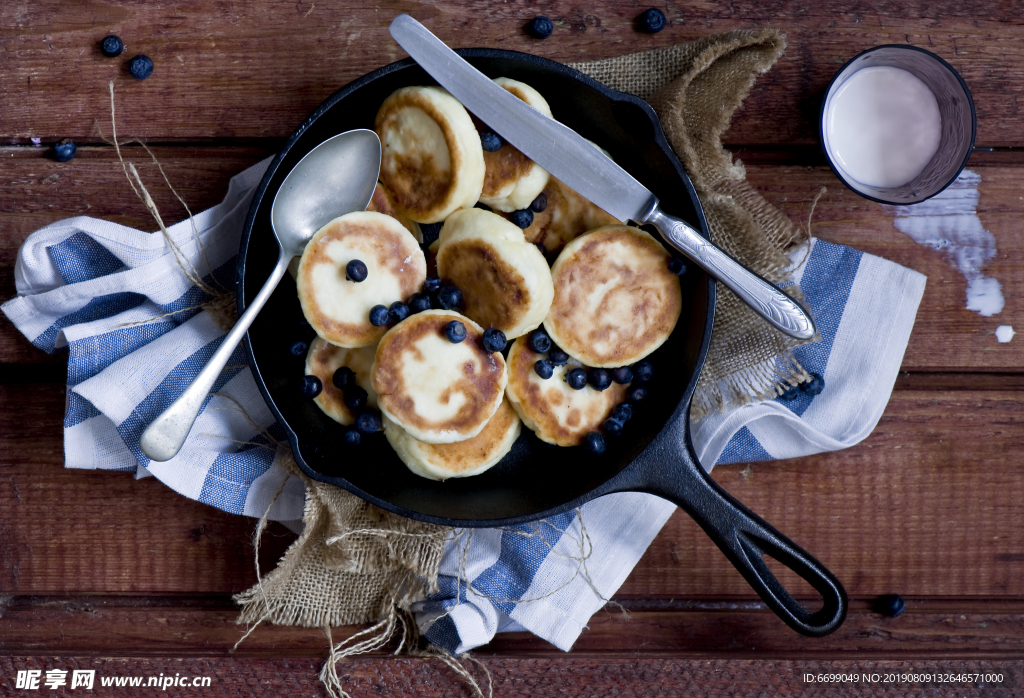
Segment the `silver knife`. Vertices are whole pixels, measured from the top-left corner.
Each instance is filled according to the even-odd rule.
[[[522,152],[572,189],[619,220],[654,225],[666,241],[724,284],[766,320],[787,335],[805,340],[815,337],[815,326],[807,312],[795,301],[768,282],[745,268],[712,244],[686,223],[661,211],[657,197],[619,166],[570,128],[542,114],[494,82],[459,56],[411,16],[402,14],[394,19],[389,30],[397,43],[441,85],[482,121]]]

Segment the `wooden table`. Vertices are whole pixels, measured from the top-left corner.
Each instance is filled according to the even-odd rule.
[[[814,234],[896,261],[928,275],[928,285],[890,404],[872,436],[846,451],[792,460],[718,467],[713,474],[724,487],[817,556],[842,579],[851,597],[849,619],[835,634],[817,641],[795,635],[762,606],[735,570],[685,515],[675,514],[616,596],[630,617],[613,610],[597,614],[569,655],[525,633],[502,635],[477,653],[494,677],[497,696],[810,695],[1024,695],[1024,342],[997,343],[992,331],[1003,323],[1024,332],[1024,117],[1019,113],[1024,64],[1024,9],[1019,4],[936,1],[928,3],[696,2],[664,5],[670,24],[656,36],[633,29],[642,5],[614,0],[486,3],[451,0],[439,3],[333,0],[114,3],[37,1],[0,5],[0,300],[14,296],[13,267],[18,247],[30,232],[55,220],[85,213],[147,230],[156,227],[125,181],[112,148],[101,142],[96,124],[109,134],[108,79],[117,81],[119,134],[145,138],[193,212],[220,201],[230,176],[273,152],[319,101],[355,77],[404,55],[386,33],[393,15],[410,11],[451,45],[520,49],[561,61],[601,58],[662,46],[732,29],[777,26],[788,32],[788,51],[758,83],[726,135],[759,191],[804,226],[812,199],[822,185],[829,187],[814,215]],[[111,675],[211,675],[210,689],[169,689],[167,695],[323,695],[316,674],[326,650],[320,630],[260,626],[234,655],[228,652],[241,633],[230,596],[255,582],[250,538],[254,522],[183,498],[153,479],[63,469],[62,432],[66,354],[44,355],[3,319],[0,327],[0,694],[13,696],[16,670],[94,668]],[[997,317],[983,317],[965,309],[965,279],[937,252],[917,244],[893,227],[891,213],[845,189],[826,167],[816,143],[815,121],[824,87],[839,66],[862,49],[885,43],[909,43],[936,51],[960,72],[973,91],[978,113],[977,147],[968,166],[981,176],[978,215],[997,240],[998,254],[985,271],[1001,283],[1007,306]],[[353,659],[340,667],[352,695],[468,696],[466,686],[441,662],[376,655]],[[1001,672],[1004,683],[884,684],[885,673],[906,672]],[[185,214],[137,147],[130,152],[167,220]],[[878,683],[807,685],[801,676],[829,672],[879,673]],[[294,536],[276,524],[266,537],[261,561],[267,571]],[[873,599],[888,592],[904,595],[907,611],[895,619],[871,612]],[[555,20],[555,34],[545,42],[529,38],[521,27],[538,12]],[[125,58],[138,52],[154,58],[154,74],[140,83],[127,75]],[[68,136],[79,145],[78,156],[66,165],[48,159],[46,146]],[[122,59],[103,59],[97,42],[112,31],[129,45]]]

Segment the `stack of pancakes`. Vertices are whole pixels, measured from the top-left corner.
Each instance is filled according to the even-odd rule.
[[[319,336],[308,352],[306,373],[318,377],[326,388],[315,400],[324,412],[344,425],[356,418],[332,383],[334,372],[346,366],[367,394],[367,405],[381,412],[385,436],[403,462],[417,475],[437,480],[481,474],[508,454],[524,423],[544,441],[562,446],[578,446],[590,432],[598,431],[630,390],[627,385],[573,389],[565,380],[569,370],[626,366],[652,353],[671,333],[682,309],[678,279],[668,269],[669,254],[659,242],[639,229],[623,225],[553,177],[508,143],[484,152],[479,133],[487,128],[441,87],[407,87],[394,92],[380,107],[374,124],[383,146],[380,181],[367,212],[345,215],[322,228],[308,245],[296,273],[302,311]],[[456,310],[433,309],[409,315],[389,328],[368,322],[371,307],[410,301],[435,263],[439,279],[460,289],[463,304]],[[548,102],[529,85],[500,77],[495,82],[550,117]],[[548,355],[533,350],[528,334],[542,326],[556,345]],[[486,350],[482,335],[498,329],[512,342],[506,353]],[[370,273],[358,284],[345,278],[345,265],[354,258],[365,262]],[[427,224],[441,224],[438,239],[428,251],[419,247]],[[524,230],[509,221],[516,210],[533,208],[533,222]],[[462,323],[466,337],[460,340],[448,331],[452,322]],[[538,365],[556,363],[548,379]],[[545,254],[558,257],[550,268]]]

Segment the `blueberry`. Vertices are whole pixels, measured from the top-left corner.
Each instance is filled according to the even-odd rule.
[[[669,261],[667,265],[669,271],[676,276],[681,276],[685,274],[687,270],[687,266],[683,260],[674,256]]]
[[[553,25],[550,19],[544,16],[536,16],[528,26],[529,33],[536,38],[540,39],[544,39],[552,35],[553,29]]]
[[[438,304],[445,310],[457,310],[462,304],[462,296],[461,292],[455,285],[446,283],[441,286],[437,293]]]
[[[439,290],[442,284],[441,280],[437,277],[430,277],[425,279],[421,287],[421,291],[425,293],[433,293]]]
[[[420,224],[420,229],[423,239],[422,246],[427,247],[435,241],[438,237],[443,224],[441,221],[436,223]]]
[[[457,320],[453,320],[446,325],[444,332],[447,339],[453,343],[459,343],[465,340],[467,333],[465,325],[461,322]]]
[[[587,372],[581,368],[572,368],[566,375],[566,381],[571,388],[578,390],[580,390],[587,386]]]
[[[606,447],[605,440],[599,432],[593,431],[587,433],[584,438],[583,443],[587,450],[596,455],[604,453]]]
[[[372,325],[379,327],[384,326],[387,324],[390,318],[390,314],[388,308],[383,305],[379,304],[372,307],[369,314],[369,319]]]
[[[553,346],[548,353],[548,360],[552,365],[557,366],[565,365],[568,361],[568,356],[565,352],[558,348]]]
[[[491,207],[481,202],[477,202],[474,207],[480,209],[490,212],[494,211]]]
[[[821,393],[824,387],[824,381],[821,375],[812,372],[810,382],[802,384],[801,387],[802,391],[808,395],[815,396]]]
[[[610,387],[612,380],[608,371],[601,368],[592,368],[588,374],[588,382],[595,390],[602,391]]]
[[[641,402],[647,398],[647,390],[642,386],[636,386],[627,393],[627,398],[633,402]]]
[[[419,313],[431,309],[431,301],[429,295],[421,292],[413,295],[409,303],[409,310],[413,313]]]
[[[351,384],[344,389],[344,402],[347,408],[352,412],[357,413],[365,407],[367,400],[367,391],[360,386]]]
[[[540,359],[534,363],[534,369],[538,376],[546,380],[551,378],[553,374],[553,369],[551,363],[545,359]]]
[[[630,420],[633,414],[633,408],[627,403],[620,403],[614,407],[611,413],[611,418],[624,424]]]
[[[355,373],[351,368],[343,366],[335,371],[332,377],[332,382],[335,387],[339,389],[345,389],[347,386],[355,384]]]
[[[355,426],[351,426],[345,431],[344,438],[345,443],[350,446],[358,446],[361,441],[361,435],[359,431]]]
[[[323,385],[320,379],[312,375],[305,375],[301,387],[302,395],[308,398],[315,398],[321,393]]]
[[[298,357],[303,356],[307,353],[309,345],[306,341],[300,340],[295,342],[290,346],[289,350],[292,355]]]
[[[529,206],[529,209],[536,213],[543,212],[547,206],[547,195],[542,192],[533,200]]]
[[[877,598],[873,605],[873,610],[877,613],[890,617],[896,617],[902,614],[905,609],[905,604],[901,596],[897,594],[888,594]]]
[[[552,342],[546,331],[542,328],[538,328],[531,333],[528,340],[528,345],[534,352],[543,354],[548,352],[552,347]]]
[[[496,133],[488,129],[483,131],[480,133],[481,143],[483,150],[489,152],[494,152],[500,149],[503,144],[503,139]]]
[[[513,211],[510,215],[510,221],[522,229],[528,228],[533,222],[533,213],[529,208]]]
[[[395,301],[389,308],[389,312],[390,322],[397,323],[407,318],[410,314],[410,308],[404,303],[400,301]]]
[[[380,415],[376,411],[369,409],[365,409],[357,415],[355,422],[355,426],[360,433],[374,433],[378,431],[382,428],[382,423]]]
[[[623,423],[613,418],[609,418],[604,421],[602,425],[602,429],[603,433],[609,436],[614,437],[621,435],[624,425]]]
[[[119,56],[122,52],[124,47],[122,40],[117,35],[110,35],[105,37],[101,43],[101,53],[106,57],[111,58]]]
[[[656,33],[660,31],[664,28],[666,22],[666,18],[662,11],[655,8],[650,8],[643,13],[640,18],[640,23],[643,30],[649,33]]]
[[[494,353],[503,351],[508,343],[505,335],[501,330],[494,328],[488,328],[483,335],[483,346],[486,351]]]
[[[346,279],[358,283],[363,281],[367,278],[368,272],[365,263],[357,259],[349,261],[346,267]]]
[[[653,377],[654,373],[653,366],[649,361],[643,360],[634,365],[632,368],[633,375],[636,380],[640,382],[647,382]]]
[[[140,80],[148,78],[152,74],[154,65],[152,60],[147,56],[140,54],[131,59],[129,66],[129,71],[132,76]]]
[[[781,400],[789,402],[794,400],[800,396],[801,392],[800,388],[797,386],[788,386],[785,391],[784,391],[778,396]]]
[[[548,251],[545,245],[541,242],[536,242],[538,243],[534,243],[537,248],[544,257],[547,259]]]
[[[629,384],[633,379],[633,370],[628,366],[623,366],[612,369],[612,378],[615,383],[620,384]]]
[[[54,159],[58,162],[67,162],[75,157],[77,149],[75,144],[69,139],[64,139],[53,146]]]

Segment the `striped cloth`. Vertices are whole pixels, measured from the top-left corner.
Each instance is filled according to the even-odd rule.
[[[263,401],[239,348],[218,381],[181,453],[165,463],[150,462],[137,446],[142,429],[186,388],[222,339],[225,332],[202,306],[213,297],[184,276],[181,266],[192,267],[208,289],[232,289],[238,242],[251,197],[269,161],[261,162],[232,179],[225,202],[194,217],[167,229],[181,256],[171,254],[163,237],[83,216],[59,222],[31,234],[20,251],[16,267],[17,296],[1,309],[29,340],[48,353],[67,345],[69,353],[67,413],[64,421],[66,467],[132,471],[139,477],[152,475],[183,495],[233,513],[259,517],[284,481],[269,518],[285,521],[301,519],[304,491],[297,479],[288,477],[268,444],[284,436]],[[487,643],[497,631],[526,629],[568,651],[592,615],[614,594],[674,510],[674,505],[646,494],[620,493],[592,501],[577,511],[507,530],[480,529],[450,542],[441,563],[440,591],[417,608],[421,628],[434,643],[456,654]],[[870,433],[888,401],[924,288],[924,276],[890,262],[838,245],[816,240],[796,276],[817,319],[822,341],[795,350],[804,367],[825,377],[825,390],[816,397],[803,395],[790,402],[774,400],[711,416],[692,426],[696,450],[703,464],[771,460],[834,450],[853,445]]]

